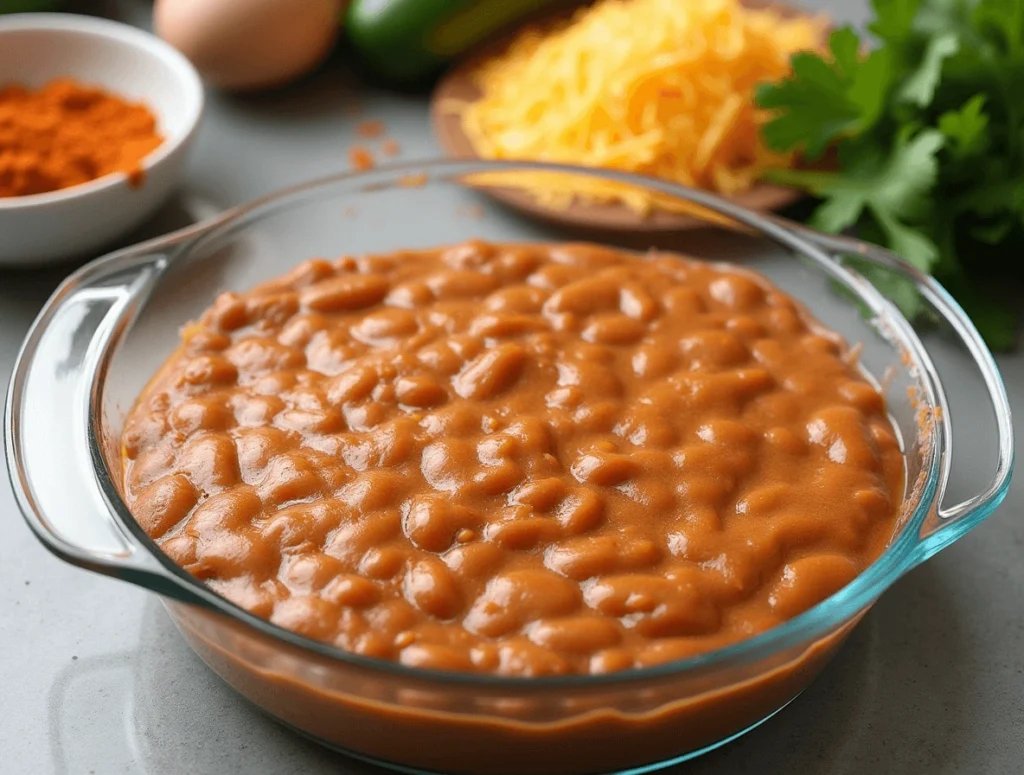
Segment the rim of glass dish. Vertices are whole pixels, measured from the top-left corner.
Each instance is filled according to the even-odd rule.
[[[946,453],[944,435],[935,432],[924,457],[917,504],[896,537],[880,556],[843,589],[801,614],[755,636],[701,654],[656,665],[603,674],[520,677],[410,667],[392,660],[364,656],[297,634],[249,612],[217,594],[167,557],[131,516],[102,454],[97,410],[109,363],[120,341],[143,314],[153,283],[128,306],[135,311],[127,326],[107,342],[92,382],[92,421],[89,426],[89,446],[97,482],[118,523],[173,578],[164,580],[188,590],[190,600],[174,598],[176,603],[200,605],[291,646],[356,667],[414,680],[526,691],[556,688],[604,688],[742,664],[797,646],[808,646],[852,619],[916,563],[920,529],[941,489],[942,462]],[[922,342],[904,317],[871,285],[774,217],[746,209],[709,193],[654,178],[615,171],[541,162],[469,160],[429,160],[378,166],[374,170],[326,176],[271,193],[183,230],[163,261],[169,265],[206,241],[229,233],[232,226],[264,215],[262,209],[277,211],[303,196],[341,183],[363,183],[350,191],[353,195],[396,188],[411,176],[427,175],[418,187],[427,188],[432,181],[458,186],[460,177],[482,171],[551,171],[591,177],[639,186],[700,205],[749,227],[783,247],[812,260],[818,269],[841,280],[872,310],[874,327],[886,338],[910,349],[912,370],[930,403],[945,412],[945,401],[938,375]],[[146,247],[157,248],[169,238],[159,238],[100,260],[90,268],[99,271],[104,263],[147,257]],[[113,575],[166,596],[168,590],[155,588],[136,573],[117,569]]]

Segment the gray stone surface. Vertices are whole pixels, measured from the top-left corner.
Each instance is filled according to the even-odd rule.
[[[186,647],[152,594],[66,565],[45,553],[21,521],[6,479],[0,488],[0,772],[22,775],[131,773],[141,775],[248,773],[368,773],[377,771],[327,752],[271,723],[217,680]],[[794,704],[745,738],[677,771],[691,773],[1019,773],[1024,753],[1024,478],[1019,476],[1002,508],[984,525],[897,583],[870,613],[829,668]],[[147,228],[152,233],[177,226],[191,214],[232,205],[287,184],[345,168],[356,121],[346,109],[354,97],[336,67],[277,95],[238,100],[213,95],[182,197]],[[964,494],[981,485],[991,464],[992,437],[976,380],[958,368],[944,369],[959,438],[951,489]],[[0,273],[0,383],[6,384],[19,342],[37,310],[68,268],[42,272]],[[383,119],[408,160],[436,155],[421,99],[361,91],[364,116]],[[1024,416],[1024,353],[999,358],[1018,417]],[[814,4],[855,23],[865,19],[865,2],[820,1]],[[145,23],[145,3],[107,4],[107,12]]]

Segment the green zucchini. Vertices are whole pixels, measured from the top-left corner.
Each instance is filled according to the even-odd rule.
[[[55,11],[60,9],[65,4],[60,0],[0,0],[0,14],[4,14],[26,12],[34,12]]]
[[[449,62],[507,25],[558,0],[354,0],[348,8],[345,27],[349,41],[363,64],[374,74],[395,84],[416,85],[432,79]]]

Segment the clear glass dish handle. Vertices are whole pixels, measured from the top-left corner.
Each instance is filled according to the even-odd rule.
[[[953,419],[948,412],[942,412],[937,419],[946,452],[942,462],[941,478],[936,500],[935,519],[925,525],[918,551],[917,561],[921,562],[955,541],[998,507],[1008,490],[1014,462],[1014,433],[1009,399],[995,359],[976,328],[961,307],[938,282],[890,251],[853,238],[824,234],[793,223],[785,223],[787,229],[840,261],[845,256],[852,256],[896,272],[913,281],[919,293],[937,314],[948,324],[972,358],[985,384],[997,427],[997,453],[995,470],[992,479],[983,491],[958,503],[947,505],[943,502],[951,464],[953,441]],[[944,396],[939,395],[941,405],[948,406]],[[899,314],[894,305],[893,312]]]
[[[180,580],[174,571],[143,544],[148,540],[131,520],[116,519],[121,506],[109,481],[106,487],[95,472],[103,467],[96,458],[95,424],[91,420],[96,401],[94,377],[106,349],[122,327],[130,305],[140,305],[167,263],[167,250],[197,230],[192,227],[174,235],[130,248],[83,267],[65,280],[53,294],[31,328],[17,359],[9,386],[4,421],[8,470],[19,506],[30,528],[51,552],[73,564],[140,584],[160,593],[190,603],[202,603],[202,594]]]

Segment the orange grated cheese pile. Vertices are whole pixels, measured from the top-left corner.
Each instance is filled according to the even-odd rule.
[[[766,168],[792,165],[793,157],[770,152],[760,141],[759,128],[769,117],[753,105],[756,84],[780,79],[790,72],[789,57],[798,50],[821,47],[825,34],[825,20],[746,8],[737,0],[602,0],[576,12],[571,21],[545,33],[535,28],[523,30],[504,53],[481,63],[474,76],[482,96],[473,102],[453,106],[474,149],[483,158],[540,160],[615,169],[654,176],[731,195],[749,189]],[[525,188],[543,205],[564,209],[577,197],[604,202],[616,200],[641,213],[663,204],[643,195],[618,196],[613,185],[577,180],[570,188],[523,184],[521,174],[516,187]]]

